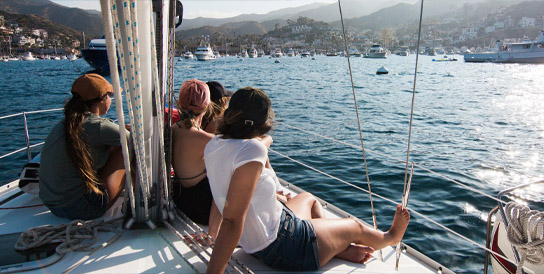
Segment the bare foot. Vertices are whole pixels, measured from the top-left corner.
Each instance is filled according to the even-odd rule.
[[[365,264],[370,258],[372,258],[372,255],[371,255],[374,251],[374,249],[370,247],[364,246],[363,245],[351,244],[350,246],[340,253],[335,256],[337,258],[343,259],[352,262]]]
[[[393,222],[389,230],[386,234],[390,241],[390,245],[395,245],[401,241],[409,223],[410,217],[410,212],[406,209],[402,210],[401,205],[397,205],[396,211],[395,213]]]

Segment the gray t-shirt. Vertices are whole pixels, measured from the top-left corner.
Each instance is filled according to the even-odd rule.
[[[70,205],[82,197],[87,190],[77,171],[75,166],[70,159],[66,150],[66,141],[64,131],[64,121],[60,121],[51,131],[46,140],[40,156],[40,170],[39,174],[40,184],[40,190],[39,195],[45,205],[49,207],[64,207]],[[86,113],[83,124],[84,132],[83,140],[87,143],[94,161],[93,168],[96,171],[103,167],[106,163],[110,155],[109,148],[120,146],[119,126],[109,119],[103,118],[91,113]]]

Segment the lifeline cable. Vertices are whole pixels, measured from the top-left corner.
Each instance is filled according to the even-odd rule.
[[[503,255],[496,252],[473,240],[453,230],[423,214],[413,209],[409,210],[415,214],[430,222],[440,228],[455,235],[464,240],[474,245],[495,255],[496,256],[515,264],[517,262],[508,258]],[[268,150],[280,156],[314,171],[335,180],[350,186],[361,191],[368,193],[369,191],[359,186],[336,177],[318,169],[302,162],[294,159],[282,153],[269,148]],[[393,204],[399,204],[399,203],[381,195],[374,193],[374,197],[375,196],[383,200]]]
[[[377,222],[373,203],[371,187],[368,171],[366,156],[363,139],[361,126],[356,96],[353,79],[352,71],[347,44],[347,40],[345,30],[343,17],[340,0],[338,0],[338,3],[341,21],[344,41],[345,49],[347,56],[350,77],[355,110],[357,119],[358,130],[359,134],[362,151],[363,155],[363,159],[367,184],[369,195],[374,228],[374,229],[378,230]],[[379,257],[380,261],[383,261],[383,255],[381,250],[379,250]]]

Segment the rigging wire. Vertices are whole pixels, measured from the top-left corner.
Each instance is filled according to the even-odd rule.
[[[412,208],[409,210],[416,215],[432,223],[438,227],[461,238],[469,243],[489,252],[499,257],[516,264],[517,262],[502,255],[467,237],[453,230],[423,214]],[[359,186],[341,179],[304,163],[300,161],[294,159],[282,153],[269,148],[269,151],[314,171],[335,180],[357,189],[367,193],[369,191]],[[377,197],[394,205],[398,204],[400,203],[393,200],[375,193],[372,194]]]
[[[411,162],[415,165],[414,166],[431,174],[453,183],[473,192],[474,192],[493,200],[501,204],[506,204],[506,202],[499,199],[488,194],[484,192],[450,178],[438,172],[432,170],[422,165],[415,162]],[[354,145],[347,142],[335,139],[331,137],[310,131],[276,120],[275,121],[276,124],[281,124],[287,127],[322,138],[322,139],[326,139],[336,143],[342,144],[355,149],[360,149],[360,146]],[[387,159],[403,163],[405,161],[403,160],[372,149],[367,148],[366,151],[371,152]]]
[[[420,39],[421,37],[422,21],[423,10],[424,4],[424,0],[421,0],[420,11],[419,23],[418,28],[418,36],[416,48],[416,59],[414,71],[413,91],[412,92],[411,108],[409,124],[408,137],[406,154],[405,169],[404,179],[403,196],[409,196],[409,186],[407,186],[408,170],[409,163],[412,128],[413,124],[413,119],[415,100],[417,77],[419,54]],[[398,267],[400,255],[400,244],[398,244],[396,252],[397,256],[395,269],[398,270]],[[405,205],[403,202],[403,209],[407,207],[408,202],[407,199]],[[410,174],[410,180],[413,173],[413,163],[412,165],[412,171]]]
[[[341,6],[341,0],[338,0],[338,4],[343,34],[345,49],[347,56],[350,78],[351,85],[354,102],[354,106],[356,114],[359,137],[361,145],[363,157],[364,167],[368,190],[373,221],[374,229],[378,230],[377,222],[375,212],[372,196],[372,193],[370,181],[368,173],[368,168],[366,159],[366,155],[365,151],[359,114],[356,95],[354,85],[352,70],[350,61],[350,57],[347,44],[347,39],[344,24],[343,16]],[[383,255],[381,249],[379,252],[379,257],[380,261],[383,261]]]

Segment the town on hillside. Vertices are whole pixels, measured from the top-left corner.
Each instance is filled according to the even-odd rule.
[[[204,38],[216,55],[239,55],[256,49],[265,54],[272,54],[279,49],[283,54],[292,51],[295,56],[308,51],[331,55],[344,54],[344,41],[348,41],[348,46],[352,54],[367,54],[375,46],[379,46],[387,53],[394,52],[400,55],[404,52],[414,53],[416,49],[418,24],[415,18],[405,23],[385,27],[375,26],[367,22],[360,23],[357,18],[345,20],[346,32],[345,40],[340,22],[328,23],[305,17],[300,17],[295,20],[288,19],[283,23],[277,23],[272,30],[260,34],[230,27],[206,27],[177,31],[176,36],[176,55],[181,56],[185,53],[194,53],[202,44]],[[420,51],[429,54],[446,54],[487,51],[496,47],[496,41],[500,39],[506,43],[534,39],[543,23],[543,19],[523,15],[523,7],[526,11],[535,1],[516,4],[517,12],[513,13],[514,7],[499,7],[487,9],[487,14],[481,14],[477,19],[465,17],[459,12],[452,12],[446,16],[424,18],[420,43]],[[49,34],[47,30],[26,25],[24,20],[10,21],[0,14],[0,56],[17,58],[26,53],[31,53],[37,58],[64,58],[68,56],[78,56],[83,48],[87,47],[90,40],[85,42],[85,34],[68,27],[62,27],[70,30],[71,35],[61,33]]]
[[[52,59],[61,59],[74,58],[79,52],[82,42],[78,39],[73,39],[64,34],[52,36],[49,35],[48,31],[44,29],[32,28],[16,22],[10,22],[6,20],[4,16],[0,15],[0,56],[7,58],[21,58],[26,54],[31,54],[31,58]]]

